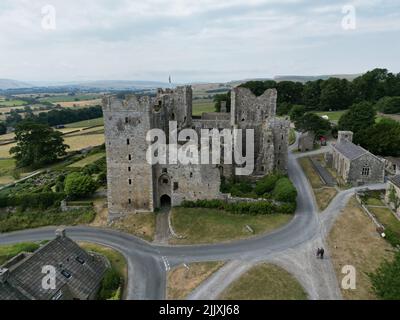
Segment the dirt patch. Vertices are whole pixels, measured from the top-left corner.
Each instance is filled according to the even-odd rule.
[[[155,232],[156,218],[155,213],[142,213],[130,214],[124,217],[115,220],[111,225],[112,228],[123,232],[129,233],[142,238],[148,241],[153,241]]]
[[[202,262],[200,263],[196,263],[188,264],[187,266],[181,265],[173,269],[168,273],[167,280],[167,299],[172,300],[182,300],[186,298],[190,292],[191,292],[201,284],[205,280],[220,268],[223,266],[224,262]]]
[[[328,240],[332,260],[339,282],[339,286],[344,274],[341,273],[342,267],[346,265],[353,265],[356,269],[356,290],[341,290],[342,294],[345,299],[357,300],[366,299],[377,299],[371,289],[371,283],[367,274],[374,271],[386,259],[393,260],[393,251],[391,246],[383,239],[379,235],[376,231],[376,227],[363,211],[354,197],[353,197],[343,211],[342,215],[338,218],[329,235]]]

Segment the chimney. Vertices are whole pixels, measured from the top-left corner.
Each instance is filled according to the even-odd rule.
[[[6,268],[0,268],[0,283],[2,284],[6,282],[8,278],[9,274],[9,270]]]
[[[57,238],[60,237],[60,238],[64,238],[66,235],[65,229],[61,228],[59,230],[58,228],[55,232]]]

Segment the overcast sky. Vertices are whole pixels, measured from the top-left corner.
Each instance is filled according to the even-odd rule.
[[[384,67],[394,72],[400,72],[400,0],[350,0],[346,1],[320,0],[101,0],[0,0],[0,77],[25,81],[70,81],[115,79],[122,80],[148,80],[167,81],[170,73],[175,83],[202,81],[222,81],[279,75],[308,75],[358,73],[377,67]],[[352,5],[355,10],[356,22],[352,29],[352,11],[345,5]],[[51,9],[46,5],[51,5],[55,10],[55,21]]]

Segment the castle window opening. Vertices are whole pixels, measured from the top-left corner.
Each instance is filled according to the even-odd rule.
[[[128,137],[127,141],[127,145],[130,145],[130,139]]]
[[[362,172],[362,176],[369,176],[370,172],[370,168],[368,166],[364,166],[366,167],[363,167]]]
[[[193,173],[191,171],[190,173],[190,178],[192,178],[193,177]]]
[[[131,160],[131,154],[129,154],[128,157],[129,160]]]
[[[131,205],[131,201],[132,202],[130,198],[128,200],[129,205],[130,203]]]
[[[168,184],[169,180],[165,178],[161,181],[165,184]]]
[[[128,117],[125,117],[125,124],[128,124],[129,120]]]
[[[129,165],[128,170],[128,172],[131,172],[131,167]]]
[[[167,168],[163,168],[162,171],[163,173],[167,173],[167,171],[168,173]]]
[[[179,186],[178,182],[174,182],[173,187],[173,189],[174,191],[178,189],[179,187]]]
[[[132,179],[129,179],[128,182],[130,186],[132,183]]]

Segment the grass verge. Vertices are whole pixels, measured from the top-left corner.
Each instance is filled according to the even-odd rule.
[[[0,265],[4,264],[7,261],[11,259],[20,253],[25,252],[33,252],[39,248],[40,244],[39,243],[29,242],[24,242],[26,243],[21,243],[10,245],[4,245],[0,246]]]
[[[4,213],[0,214],[0,232],[9,232],[19,230],[35,228],[53,225],[55,226],[60,225],[76,225],[89,223],[95,218],[95,213],[93,209],[84,209],[62,212],[57,209],[48,209],[50,210],[36,211],[31,211],[27,210],[22,212],[20,211],[9,213]]]
[[[249,215],[230,214],[222,210],[201,208],[173,208],[171,215],[171,219],[174,230],[177,234],[183,237],[182,239],[173,239],[169,242],[176,244],[216,243],[219,242],[241,239],[264,233],[270,232],[281,227],[289,222],[293,217],[293,215],[278,214],[260,215],[253,216]],[[247,224],[254,231],[250,232],[246,227]]]
[[[367,273],[374,272],[385,259],[391,260],[393,257],[393,251],[390,245],[383,239],[379,235],[376,231],[376,227],[363,211],[356,200],[352,198],[334,225],[328,237],[328,242],[330,249],[331,257],[336,273],[340,285],[341,280],[344,276],[341,271],[343,266],[350,265],[356,267],[356,290],[342,290],[342,294],[344,298],[349,300],[376,299],[375,295],[371,289],[371,283]]]
[[[302,287],[296,279],[286,271],[283,269],[274,265],[263,263],[252,268],[231,284],[221,295],[218,299],[227,300],[306,300],[307,296]]]
[[[216,271],[223,266],[223,262],[200,262],[198,263],[192,263],[187,265],[187,268],[183,265],[178,266],[174,268],[168,273],[167,280],[167,300],[182,300],[186,298],[190,292],[191,292]]]
[[[156,221],[156,217],[155,213],[138,213],[136,214],[131,214],[116,220],[113,222],[111,227],[117,230],[124,232],[129,233],[142,238],[148,241],[153,241],[155,232]]]

